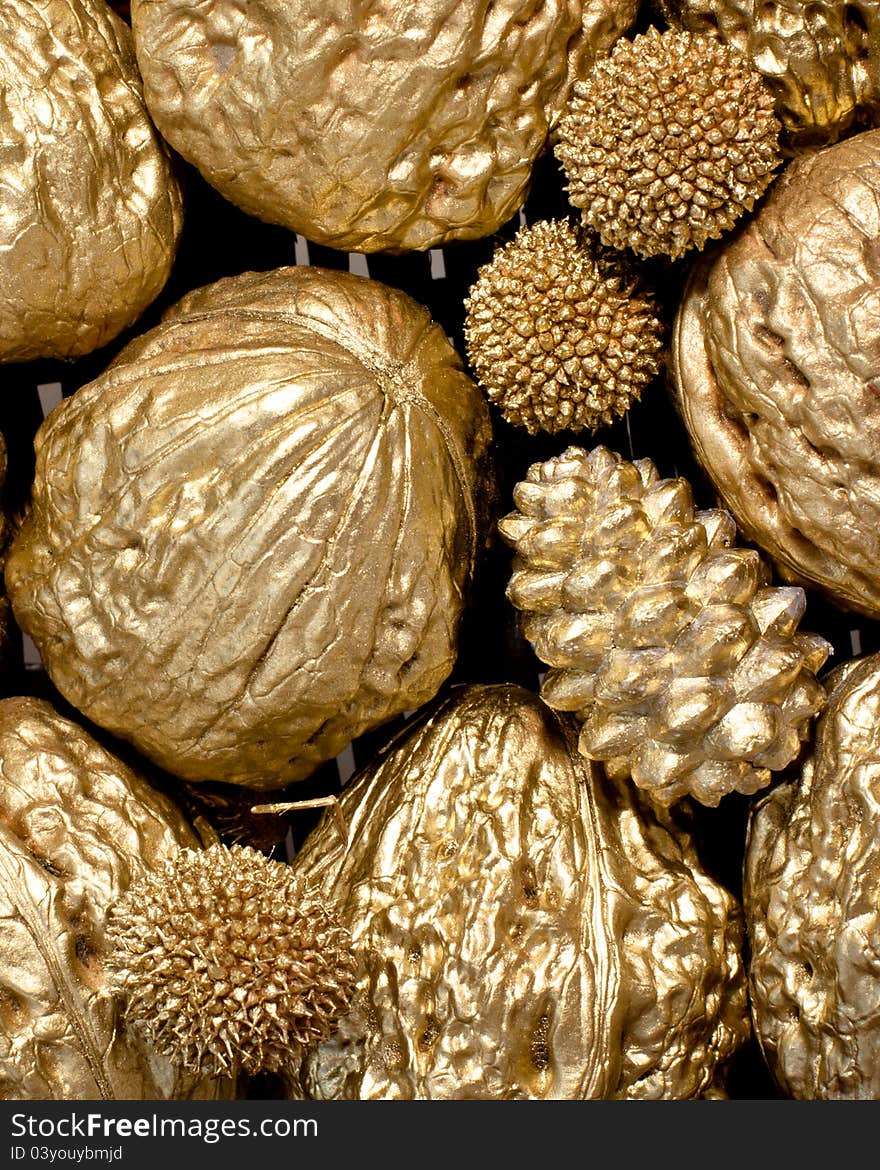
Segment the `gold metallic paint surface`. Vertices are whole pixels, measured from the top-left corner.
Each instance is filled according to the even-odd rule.
[[[224,195],[250,213],[288,227],[319,243],[361,251],[426,249],[449,240],[474,238],[494,232],[522,203],[533,163],[561,110],[574,76],[595,53],[603,51],[634,21],[638,0],[404,0],[365,4],[334,0],[133,0],[132,19],[148,105],[163,135]]]
[[[181,848],[199,844],[179,812],[80,729],[39,699],[17,698],[0,701],[0,1099],[107,1099],[226,1098],[232,1096],[231,1083],[183,1076],[122,1026],[119,1005],[107,989],[103,935],[108,911],[134,878],[173,856]]]
[[[101,0],[4,0],[0,37],[0,124],[4,128],[0,161],[0,361],[21,361],[42,357],[72,357],[102,346],[135,320],[160,291],[168,276],[182,225],[181,194],[166,151],[146,113],[129,30]]]
[[[305,1061],[292,1093],[320,1099],[483,1099],[686,1098],[700,1095],[748,1032],[739,909],[730,896],[701,870],[688,837],[643,808],[631,787],[610,781],[578,755],[572,726],[533,695],[513,685],[460,688],[376,758],[339,798],[350,832],[345,846],[329,814],[310,835],[291,864],[351,934],[362,964],[351,1012],[340,1021],[337,1033]]]
[[[752,811],[747,848],[745,882],[746,912],[753,955],[750,972],[755,1029],[772,1072],[785,1092],[796,1098],[840,1098],[877,1099],[880,1095],[880,744],[880,656],[874,655],[835,673],[836,680],[817,733],[814,749],[797,781],[778,787]]]
[[[483,537],[490,433],[487,408],[439,326],[407,295],[360,276],[300,267],[230,278],[184,297],[158,327],[131,343],[105,374],[58,407],[41,428],[31,512],[9,555],[7,582],[16,617],[37,644],[53,682],[76,707],[185,779],[215,779],[269,789],[305,776],[366,729],[431,699],[453,666],[464,596]]]
[[[660,0],[672,23],[697,31],[715,32],[741,50],[764,76],[776,99],[776,108],[786,130],[789,143],[795,150],[812,148],[833,142],[858,123],[876,124],[880,116],[880,3],[876,0],[774,0]]]
[[[675,322],[672,368],[678,403],[696,453],[745,535],[768,552],[788,579],[820,588],[840,605],[880,618],[880,174],[880,130],[863,133],[789,166],[756,216],[734,239],[694,268]]]
[[[551,667],[541,682],[542,697],[554,709],[575,712],[581,723],[579,749],[587,758],[604,761],[610,773],[631,779],[664,806],[688,796],[713,807],[730,791],[753,794],[796,757],[826,696],[815,675],[832,649],[822,637],[797,629],[807,604],[802,589],[771,587],[769,569],[755,550],[735,546],[736,530],[731,514],[720,509],[696,510],[689,482],[682,478],[663,479],[649,458],[631,463],[601,445],[589,452],[574,446],[548,461],[533,464],[513,492],[516,510],[499,521],[501,535],[516,551],[506,597],[523,613],[522,630],[540,659]]]

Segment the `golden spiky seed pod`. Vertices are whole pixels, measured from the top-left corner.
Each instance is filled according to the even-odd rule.
[[[525,427],[530,434],[568,429],[596,429],[622,415],[660,368],[664,329],[654,297],[639,288],[638,277],[626,260],[563,219],[524,227],[482,267],[466,301],[465,337],[469,359],[477,380],[508,422]]]
[[[500,521],[501,534],[517,551],[507,597],[527,615],[522,628],[541,659],[550,666],[541,695],[552,708],[576,712],[582,723],[579,748],[588,758],[604,761],[612,775],[627,775],[664,805],[689,795],[710,806],[732,791],[755,793],[797,755],[811,718],[823,705],[826,693],[814,676],[832,649],[823,638],[796,630],[806,604],[802,588],[768,586],[769,570],[755,550],[733,547],[736,534],[733,518],[724,510],[695,511],[690,486],[684,479],[661,479],[650,459],[630,463],[601,445],[589,453],[575,446],[547,462],[534,464],[513,493],[518,510]]]
[[[575,86],[567,113],[561,121],[556,151],[568,179],[569,198],[606,245],[631,249],[642,257],[665,254],[675,258],[724,234],[767,188],[780,161],[773,97],[760,75],[739,51],[710,35],[673,31],[659,32],[653,27],[632,41],[619,40],[609,57],[599,60],[587,78]]]
[[[217,845],[205,850],[185,850],[134,884],[112,910],[107,933],[110,987],[125,997],[126,1019],[143,1032],[158,1051],[185,1069],[215,1075],[263,1071],[280,1072],[303,1051],[325,1039],[350,1001],[356,971],[348,933],[306,894],[288,866],[247,847]]]

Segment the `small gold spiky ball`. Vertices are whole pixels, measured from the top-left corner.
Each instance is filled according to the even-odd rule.
[[[564,219],[523,228],[482,267],[466,301],[465,336],[469,359],[477,380],[508,422],[525,427],[530,434],[571,429],[594,430],[622,415],[660,369],[664,330],[654,297],[639,288],[638,278],[627,261]]]
[[[282,1070],[302,1051],[326,1038],[350,1001],[355,979],[355,962],[347,930],[337,925],[318,903],[310,900],[288,866],[247,847],[217,845],[205,850],[182,850],[162,868],[137,880],[112,910],[107,930],[109,986],[125,998],[126,1019],[143,1032],[158,1051],[185,1069],[215,1076]]]
[[[567,175],[570,200],[607,246],[631,249],[644,258],[664,254],[674,258],[726,233],[768,186],[779,163],[778,136],[781,127],[774,114],[774,99],[762,78],[739,51],[711,35],[674,31],[660,33],[654,27],[632,41],[619,40],[609,56],[597,62],[589,76],[575,86],[568,110],[560,123],[556,153]]]

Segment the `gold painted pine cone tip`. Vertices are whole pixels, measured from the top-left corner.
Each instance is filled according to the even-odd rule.
[[[654,27],[632,40],[619,40],[608,57],[598,61],[584,80],[576,83],[566,112],[560,122],[555,150],[567,176],[570,201],[607,246],[631,250],[641,257],[664,255],[676,258],[727,232],[767,188],[780,161],[778,142],[779,124],[773,112],[773,100],[761,77],[738,51],[710,35],[673,31],[661,33]]]
[[[145,1035],[156,1050],[186,1072],[215,1076],[281,1071],[329,1035],[350,1001],[356,971],[348,933],[307,893],[291,868],[248,847],[215,845],[206,850],[184,850],[133,885],[111,910],[107,931],[111,988],[122,997],[128,1025]]]
[[[728,511],[695,509],[690,485],[682,478],[662,479],[650,459],[628,462],[602,445],[589,452],[573,447],[546,462],[534,464],[513,492],[517,510],[499,521],[500,532],[516,553],[507,596],[523,614],[523,631],[539,658],[550,666],[540,693],[553,708],[576,713],[581,722],[580,749],[588,758],[604,761],[614,775],[627,775],[664,805],[688,796],[714,807],[727,792],[754,793],[795,758],[826,695],[815,675],[832,649],[822,637],[796,629],[807,603],[800,587],[771,587],[769,571],[757,551],[735,547],[736,528]]]
[[[457,239],[472,239],[495,232],[522,204],[535,160],[558,118],[575,77],[635,21],[638,0],[560,0],[548,3],[520,0],[394,0],[394,4],[329,3],[325,0],[268,0],[247,4],[194,3],[190,0],[132,0],[132,22],[148,107],[165,138],[230,200],[259,218],[283,225],[320,244],[363,252],[423,250]]]
[[[839,667],[828,679],[829,699],[817,727],[813,748],[798,778],[776,787],[753,808],[749,823],[744,876],[744,897],[751,952],[750,981],[753,1024],[769,1067],[783,1092],[796,1099],[880,1099],[880,964],[880,910],[877,896],[880,870],[880,654]]]
[[[160,292],[171,270],[182,225],[182,193],[167,150],[147,114],[129,28],[100,0],[4,0],[0,36],[0,93],[2,97],[3,146],[0,155],[0,188],[3,192],[0,226],[0,361],[25,361],[41,358],[71,358],[99,348],[132,324]]]
[[[30,510],[7,559],[6,579],[16,618],[38,645],[49,677],[75,707],[182,779],[218,781],[271,790],[307,776],[364,732],[431,699],[454,666],[460,620],[485,536],[493,490],[488,407],[440,326],[409,296],[373,280],[319,268],[303,267],[237,275],[186,295],[155,328],[130,343],[108,370],[53,411],[36,436],[37,464]]]
[[[520,229],[514,240],[497,250],[491,262],[481,268],[466,300],[465,336],[470,364],[480,385],[508,422],[525,427],[527,432],[596,429],[624,414],[661,367],[664,328],[654,296],[642,288],[637,272],[624,256],[602,246],[592,235],[565,220],[545,221]]]
[[[360,963],[351,1006],[332,1037],[305,1056],[291,1083],[291,1095],[312,1099],[683,1099],[710,1093],[750,1031],[742,948],[742,915],[737,900],[702,868],[691,839],[672,816],[650,808],[631,784],[611,779],[577,752],[575,723],[518,686],[454,687],[446,699],[423,712],[340,793],[339,804],[350,831],[341,843],[334,816],[325,816],[290,863],[351,935]]]

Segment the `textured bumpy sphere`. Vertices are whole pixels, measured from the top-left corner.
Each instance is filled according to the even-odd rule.
[[[631,41],[619,41],[609,57],[597,63],[585,81],[577,83],[567,112],[561,121],[556,152],[567,174],[571,204],[582,209],[584,219],[610,247],[631,248],[644,258],[661,254],[677,257],[727,232],[767,187],[780,160],[777,145],[779,126],[773,112],[773,99],[760,76],[737,50],[710,36],[652,29]]]
[[[666,805],[688,795],[712,806],[730,791],[753,793],[796,756],[825,694],[815,675],[832,648],[822,638],[796,629],[806,605],[802,589],[768,587],[768,569],[754,550],[733,547],[736,531],[731,514],[720,510],[695,511],[690,487],[684,479],[661,479],[650,459],[629,463],[602,446],[589,453],[574,447],[549,462],[534,464],[513,494],[518,511],[500,521],[501,534],[517,551],[507,597],[526,614],[523,629],[539,657],[550,666],[541,695],[554,708],[576,712],[583,723],[579,747],[588,757],[605,761],[614,774],[626,774]]]
[[[133,322],[161,290],[169,274],[182,225],[182,195],[165,148],[147,114],[129,29],[102,0],[4,0],[0,32],[0,192],[0,361],[24,361],[42,357],[74,357],[105,344]]]
[[[847,664],[831,676],[828,704],[818,724],[814,749],[797,781],[778,786],[752,810],[747,846],[744,893],[751,948],[751,1000],[755,1029],[770,1068],[785,1093],[799,1099],[880,1099],[880,746],[880,655]]]
[[[689,835],[669,816],[658,817],[630,783],[612,780],[578,753],[572,717],[554,713],[535,694],[507,685],[457,687],[362,772],[339,797],[350,832],[343,847],[330,816],[312,831],[292,864],[348,929],[361,960],[351,1007],[330,1039],[306,1055],[295,1081],[299,1096],[321,1099],[683,1099],[709,1094],[736,1049],[749,1035],[740,908],[734,898],[702,869]]]
[[[573,80],[634,21],[638,0],[396,0],[392,3],[339,0],[262,0],[246,4],[213,0],[131,0],[132,22],[148,106],[165,138],[229,199],[256,216],[288,227],[321,244],[360,251],[425,249],[453,239],[470,239],[494,232],[522,202],[534,162],[563,108]]]
[[[350,998],[356,970],[347,932],[303,892],[290,867],[247,847],[218,845],[206,850],[185,850],[131,887],[111,913],[107,936],[112,988],[125,998],[126,1018],[149,1037],[156,1049],[184,1069],[211,1075],[283,1070],[298,1053],[326,1039]]]
[[[790,163],[753,219],[736,236],[694,266],[678,310],[673,337],[671,369],[679,410],[690,435],[693,450],[744,534],[771,557],[788,580],[823,590],[836,603],[880,619],[880,213],[880,130],[872,130]]]
[[[465,334],[470,362],[480,384],[508,422],[525,427],[531,433],[569,429],[598,429],[624,413],[659,369],[664,331],[653,296],[639,289],[637,276],[623,259],[565,220],[543,222],[523,229],[482,268],[466,302]]]

